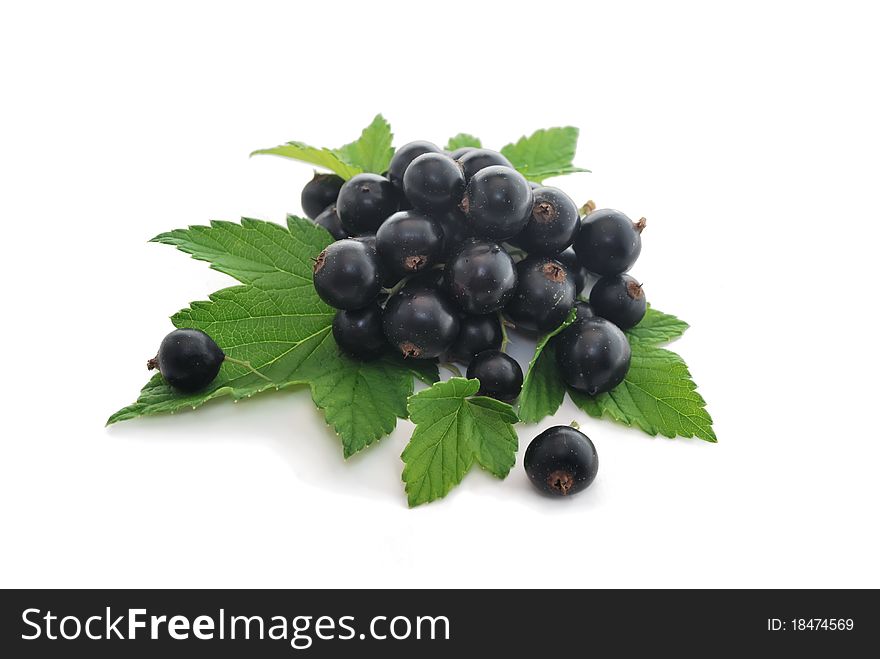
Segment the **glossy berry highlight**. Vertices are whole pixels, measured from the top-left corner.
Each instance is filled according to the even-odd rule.
[[[595,316],[573,323],[553,339],[558,367],[563,378],[568,385],[591,396],[610,391],[624,380],[629,369],[631,358],[631,349],[627,338],[618,327],[606,319]]]
[[[382,272],[377,251],[368,243],[352,239],[345,239],[333,243],[323,250],[315,261],[313,270],[314,286],[320,298],[335,309],[357,309],[362,308],[374,302],[381,288]]]
[[[556,328],[565,320],[574,304],[576,296],[576,286],[572,276],[561,263],[548,257],[531,255],[517,264],[517,288],[510,302],[505,309],[505,313],[514,323],[519,330],[545,332]]]
[[[610,209],[594,210],[584,218],[574,243],[574,247],[580,262],[587,270],[601,276],[607,276],[621,274],[629,270],[636,263],[642,247],[641,234],[647,224],[645,219],[634,222],[621,212]]]
[[[506,240],[517,235],[527,224],[533,203],[533,192],[525,178],[515,170],[504,166],[490,166],[479,171],[468,182],[461,208],[470,220],[471,229],[474,235],[497,240]]]
[[[408,359],[430,359],[438,357],[451,346],[458,334],[459,326],[458,314],[453,306],[441,291],[427,287],[418,286],[404,288],[389,299],[383,313],[383,328],[386,339],[399,354]]]
[[[344,181],[341,177],[333,174],[325,174],[316,172],[314,176],[304,187],[301,194],[301,205],[308,218],[315,219],[326,208],[331,204],[335,203]]]
[[[459,206],[464,193],[466,183],[460,165],[443,153],[428,153],[415,158],[406,170],[403,181],[405,195],[414,208],[430,214],[440,214],[448,212]]]
[[[398,209],[399,194],[388,179],[376,174],[365,173],[357,175],[346,181],[340,190],[336,203],[339,218],[348,235],[356,236],[375,233],[381,224]]]
[[[534,202],[527,224],[517,238],[517,244],[530,254],[537,254],[549,256],[555,256],[570,246],[574,240],[580,227],[580,219],[577,207],[570,197],[556,187],[539,187],[533,190]]]
[[[468,239],[446,263],[444,274],[444,285],[452,300],[466,313],[478,315],[493,313],[502,309],[513,296],[517,283],[517,270],[512,258],[501,246],[493,242],[474,239]]]
[[[598,471],[598,455],[592,441],[577,429],[569,426],[554,426],[536,436],[530,443],[524,455],[524,466],[531,483],[542,493],[553,496],[571,496],[586,489],[594,480]]]
[[[396,212],[382,224],[376,234],[376,248],[386,267],[391,273],[399,278],[425,270],[437,262],[444,248],[444,235],[440,224],[423,213],[413,210]]]

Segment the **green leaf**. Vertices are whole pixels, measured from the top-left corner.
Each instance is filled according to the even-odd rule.
[[[475,462],[499,478],[505,478],[514,464],[518,441],[512,425],[517,422],[517,416],[511,406],[490,398],[473,396],[479,390],[479,381],[455,377],[416,394],[409,399],[408,407],[411,420],[417,425],[410,442],[401,455],[405,465],[403,474],[409,505],[414,506],[441,498],[460,482]]]
[[[685,322],[672,315],[661,312],[649,307],[645,316],[640,323],[626,332],[631,344],[657,345],[669,342],[678,338],[688,329],[689,325]]]
[[[565,394],[565,387],[556,363],[554,346],[549,341],[571,324],[576,316],[576,310],[572,309],[565,321],[557,328],[541,337],[537,343],[534,356],[530,362],[519,399],[519,419],[526,423],[536,423],[546,417],[555,413],[563,402]]]
[[[685,363],[679,355],[668,350],[636,342],[632,347],[632,364],[624,382],[610,392],[591,397],[569,388],[569,394],[576,405],[593,417],[608,417],[629,426],[635,426],[652,436],[661,435],[668,437],[696,437],[711,442],[717,441],[712,425],[712,420],[705,408],[705,402],[698,392]]]
[[[548,178],[578,172],[590,171],[572,165],[576,149],[579,131],[574,127],[563,127],[537,130],[529,137],[522,136],[515,144],[509,144],[502,148],[501,153],[508,158],[517,170],[528,180],[541,183]]]
[[[464,147],[474,147],[479,148],[483,146],[480,139],[469,134],[464,133],[460,133],[449,139],[445,147],[446,150],[451,151]]]
[[[250,155],[275,155],[308,163],[330,170],[346,180],[363,171],[361,168],[344,162],[337,153],[329,149],[312,147],[301,142],[292,141],[272,148],[261,149],[253,151]]]
[[[387,170],[394,151],[392,144],[393,135],[389,124],[379,113],[368,127],[363,130],[359,139],[341,147],[333,152],[344,162],[364,172],[383,173]]]
[[[317,297],[312,282],[312,261],[333,238],[323,229],[306,220],[290,216],[287,227],[246,217],[241,223],[219,222],[161,234],[154,241],[172,245],[238,280],[244,284],[215,292],[207,301],[195,302],[172,317],[174,326],[198,328],[211,335],[228,357],[250,363],[264,378],[244,366],[226,360],[213,384],[201,392],[185,395],[175,392],[156,374],[144,388],[137,402],[112,415],[107,423],[196,407],[222,395],[240,399],[268,390],[309,383],[315,403],[324,410],[326,419],[340,436],[346,458],[394,429],[397,418],[407,416],[406,403],[413,390],[413,373],[418,368],[391,357],[373,362],[356,362],[341,354],[330,333],[334,311]],[[418,367],[422,380],[437,381],[436,364]]]

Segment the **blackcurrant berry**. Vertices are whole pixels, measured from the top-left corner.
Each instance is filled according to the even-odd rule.
[[[441,291],[421,286],[404,288],[389,299],[383,313],[383,326],[385,337],[394,349],[405,358],[428,359],[437,357],[446,351],[456,339],[459,329],[458,315],[453,306]]]
[[[539,254],[549,256],[554,256],[569,247],[572,243],[579,229],[580,221],[577,207],[570,197],[560,190],[552,187],[540,187],[533,190],[534,198],[533,207],[526,226],[517,237],[517,244],[530,254]]]
[[[575,303],[575,323],[585,319],[594,317],[596,315],[589,303],[580,300]]]
[[[458,160],[461,165],[466,181],[468,181],[479,171],[490,166],[504,166],[510,168],[514,168],[509,160],[499,152],[488,149],[479,148],[475,148],[458,157]]]
[[[376,247],[379,254],[388,270],[399,278],[427,269],[436,262],[442,253],[443,247],[443,231],[439,223],[419,211],[399,211],[386,220],[379,228],[376,235]]]
[[[596,315],[600,316],[610,321],[623,330],[636,326],[643,318],[647,309],[647,304],[642,285],[629,275],[618,275],[600,278],[593,287],[590,294],[590,303]]]
[[[517,399],[521,391],[523,383],[523,372],[518,362],[506,354],[497,350],[485,350],[477,355],[471,362],[467,370],[467,378],[480,380],[480,387],[476,395],[491,397],[505,402],[512,403]]]
[[[172,387],[182,392],[190,393],[203,389],[215,379],[225,358],[224,353],[212,338],[200,330],[187,328],[173,330],[162,341],[156,357],[148,362],[148,369],[158,368],[166,382]]]
[[[576,296],[576,286],[573,278],[561,263],[548,257],[530,255],[516,265],[518,282],[514,296],[505,308],[505,314],[511,318],[518,329],[543,332],[555,329],[564,321],[574,304]]]
[[[329,305],[338,309],[360,309],[374,302],[381,288],[382,278],[382,270],[376,250],[368,243],[352,239],[345,239],[333,243],[323,250],[314,262],[314,286],[319,296]]]
[[[526,450],[524,457],[524,465],[527,475],[534,486],[543,493],[558,496],[573,495],[587,488],[595,479],[598,469],[598,457],[595,447],[590,439],[578,430],[569,426],[555,426],[544,431],[533,439]]]
[[[301,205],[308,218],[315,219],[327,206],[336,202],[340,190],[344,182],[342,178],[333,174],[316,173],[313,178],[304,187],[301,194]]]
[[[476,149],[476,147],[464,146],[454,150],[449,153],[448,155],[455,160],[459,159],[467,153]]]
[[[531,213],[533,202],[533,193],[525,178],[515,170],[505,166],[489,166],[477,172],[468,183],[461,207],[470,220],[471,228],[475,235],[500,240],[506,240],[518,234],[526,225]]]
[[[467,218],[460,209],[456,208],[444,214],[439,215],[435,215],[435,219],[439,222],[442,228],[444,237],[443,255],[448,256],[457,251],[464,242],[472,236]]]
[[[622,274],[631,268],[636,261],[641,251],[641,233],[646,224],[644,217],[637,223],[632,222],[627,216],[617,210],[603,209],[592,212],[583,219],[580,230],[574,242],[574,248],[582,265],[588,270],[601,276]]]
[[[390,162],[387,176],[399,192],[403,193],[403,182],[404,174],[406,170],[415,158],[427,153],[442,153],[442,150],[436,145],[430,142],[424,141],[413,141],[402,146],[396,150]]]
[[[447,351],[447,358],[452,361],[469,364],[477,354],[487,350],[500,348],[503,340],[501,324],[497,314],[477,316],[465,314],[460,319],[460,328],[458,336],[453,344]]]
[[[403,180],[405,196],[415,208],[431,214],[445,213],[459,206],[463,196],[466,183],[460,165],[449,157],[441,153],[426,153],[414,159],[406,170]]]
[[[335,240],[340,240],[346,238],[348,234],[342,224],[337,213],[335,202],[323,210],[315,219],[315,224],[323,227],[332,235]]]
[[[370,359],[379,356],[387,346],[384,335],[381,310],[375,303],[362,309],[337,311],[332,324],[332,332],[337,344],[343,352],[355,357],[363,359]]]
[[[591,396],[610,391],[624,380],[629,369],[631,358],[631,350],[629,342],[621,330],[611,322],[599,317],[592,317],[574,323],[554,338],[556,358],[562,377],[570,386]]]
[[[341,188],[336,202],[338,215],[347,233],[352,236],[375,233],[381,223],[398,209],[398,193],[389,180],[376,174],[364,173],[350,178]]]
[[[497,243],[468,238],[447,262],[444,274],[444,285],[449,295],[465,313],[479,315],[493,313],[503,308],[514,294],[517,282],[516,266],[507,252]]]
[[[589,273],[585,267],[581,265],[573,248],[568,248],[556,255],[554,259],[560,262],[573,277],[576,285],[576,292],[579,296],[587,285],[589,277]]]

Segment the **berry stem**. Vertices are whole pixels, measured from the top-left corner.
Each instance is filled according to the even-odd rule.
[[[147,365],[147,369],[151,371],[154,370],[158,369],[158,356],[156,356],[148,360]]]
[[[246,368],[254,374],[267,381],[267,382],[274,383],[271,379],[260,372],[248,361],[236,359],[226,355],[224,359],[229,362]]]
[[[453,376],[461,378],[463,376],[459,368],[454,364],[450,362],[442,362],[437,365],[444,368],[454,375]]]
[[[402,279],[390,289],[384,288],[382,292],[388,295],[389,298],[394,295],[402,289],[411,278],[412,274]]]
[[[579,210],[581,215],[586,216],[596,210],[596,203],[592,200],[588,200]]]
[[[570,427],[575,429],[578,430],[580,429],[580,424],[575,420],[573,420],[569,425],[571,426]]]
[[[509,341],[509,337],[507,332],[507,328],[508,322],[503,316],[502,312],[498,311],[498,317],[501,330],[502,339],[500,347],[500,351],[506,353],[506,349]]]

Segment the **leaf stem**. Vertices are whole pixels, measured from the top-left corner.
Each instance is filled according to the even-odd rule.
[[[382,292],[386,294],[390,297],[400,291],[412,277],[412,274],[403,278],[396,284],[391,288],[383,288]]]
[[[500,348],[500,352],[506,352],[506,349],[509,342],[509,337],[506,329],[508,322],[503,316],[502,312],[498,311],[498,316],[499,322],[501,329],[502,340]]]

